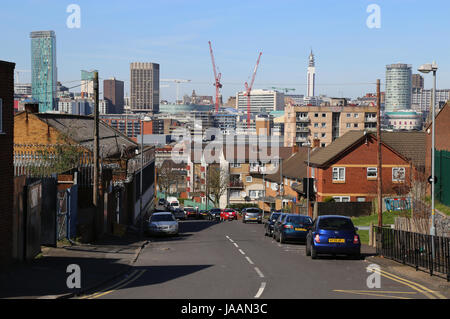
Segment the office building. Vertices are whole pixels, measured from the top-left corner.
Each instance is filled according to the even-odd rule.
[[[254,114],[265,113],[269,113],[272,111],[284,110],[284,94],[273,90],[252,90],[250,94],[250,113]],[[247,97],[244,92],[238,92],[236,97],[238,110],[247,114],[247,105],[248,101]]]
[[[84,98],[94,98],[94,72],[98,72],[97,70],[87,71],[82,70],[81,73],[81,97]]]
[[[412,109],[418,112],[423,112],[427,113],[431,110],[432,96],[432,90],[427,90],[418,88],[412,90]],[[450,89],[444,89],[440,90],[436,90],[436,111],[447,102],[450,98]]]
[[[400,110],[407,110],[411,108],[412,88],[412,66],[405,64],[392,64],[386,66],[386,82],[385,105],[385,112],[394,112]]]
[[[132,112],[142,112],[159,113],[160,97],[160,68],[159,64],[153,63],[143,63],[138,62],[130,64],[130,108]]]
[[[57,82],[56,40],[56,37],[54,31],[37,31],[30,34],[31,42],[31,62],[32,92],[32,96],[35,101],[39,103],[39,111],[43,112],[55,110],[56,106]]]
[[[109,103],[109,113],[116,114],[120,114],[124,113],[124,104],[125,106],[124,97],[124,82],[113,78],[108,80],[104,80],[103,88],[103,92],[104,100]]]
[[[412,74],[412,89],[423,89],[424,87],[424,79],[422,75],[418,74]]]

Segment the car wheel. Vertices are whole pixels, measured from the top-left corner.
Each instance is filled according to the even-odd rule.
[[[312,259],[316,259],[317,257],[317,253],[313,246],[312,244],[310,249],[311,251],[311,257]]]
[[[282,232],[280,232],[279,237],[279,241],[280,243],[284,243],[285,241],[284,237]]]
[[[306,244],[305,250],[306,256],[311,256],[310,246],[308,242],[308,241],[307,239]]]

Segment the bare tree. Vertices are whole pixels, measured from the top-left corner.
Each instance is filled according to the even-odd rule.
[[[207,193],[208,199],[214,203],[215,207],[218,207],[220,203],[220,199],[226,192],[228,188],[229,184],[229,175],[227,171],[221,168],[217,165],[211,165],[207,170],[206,183],[208,191]]]
[[[175,171],[174,163],[170,160],[165,160],[167,161],[164,161],[159,169],[157,169],[157,185],[160,191],[164,193],[165,195],[165,199],[167,199],[167,195],[170,191],[170,187],[175,183],[176,183],[179,177],[179,173],[176,169]]]

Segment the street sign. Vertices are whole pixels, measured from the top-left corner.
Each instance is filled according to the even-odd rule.
[[[428,183],[432,184],[434,182],[436,184],[438,180],[437,176],[435,176],[433,180],[432,176],[429,176],[428,181]]]

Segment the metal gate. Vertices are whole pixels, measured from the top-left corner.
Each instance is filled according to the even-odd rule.
[[[77,215],[78,205],[78,185],[75,185],[69,189],[58,191],[57,196],[57,237],[59,241],[65,238],[71,239],[76,237]]]

